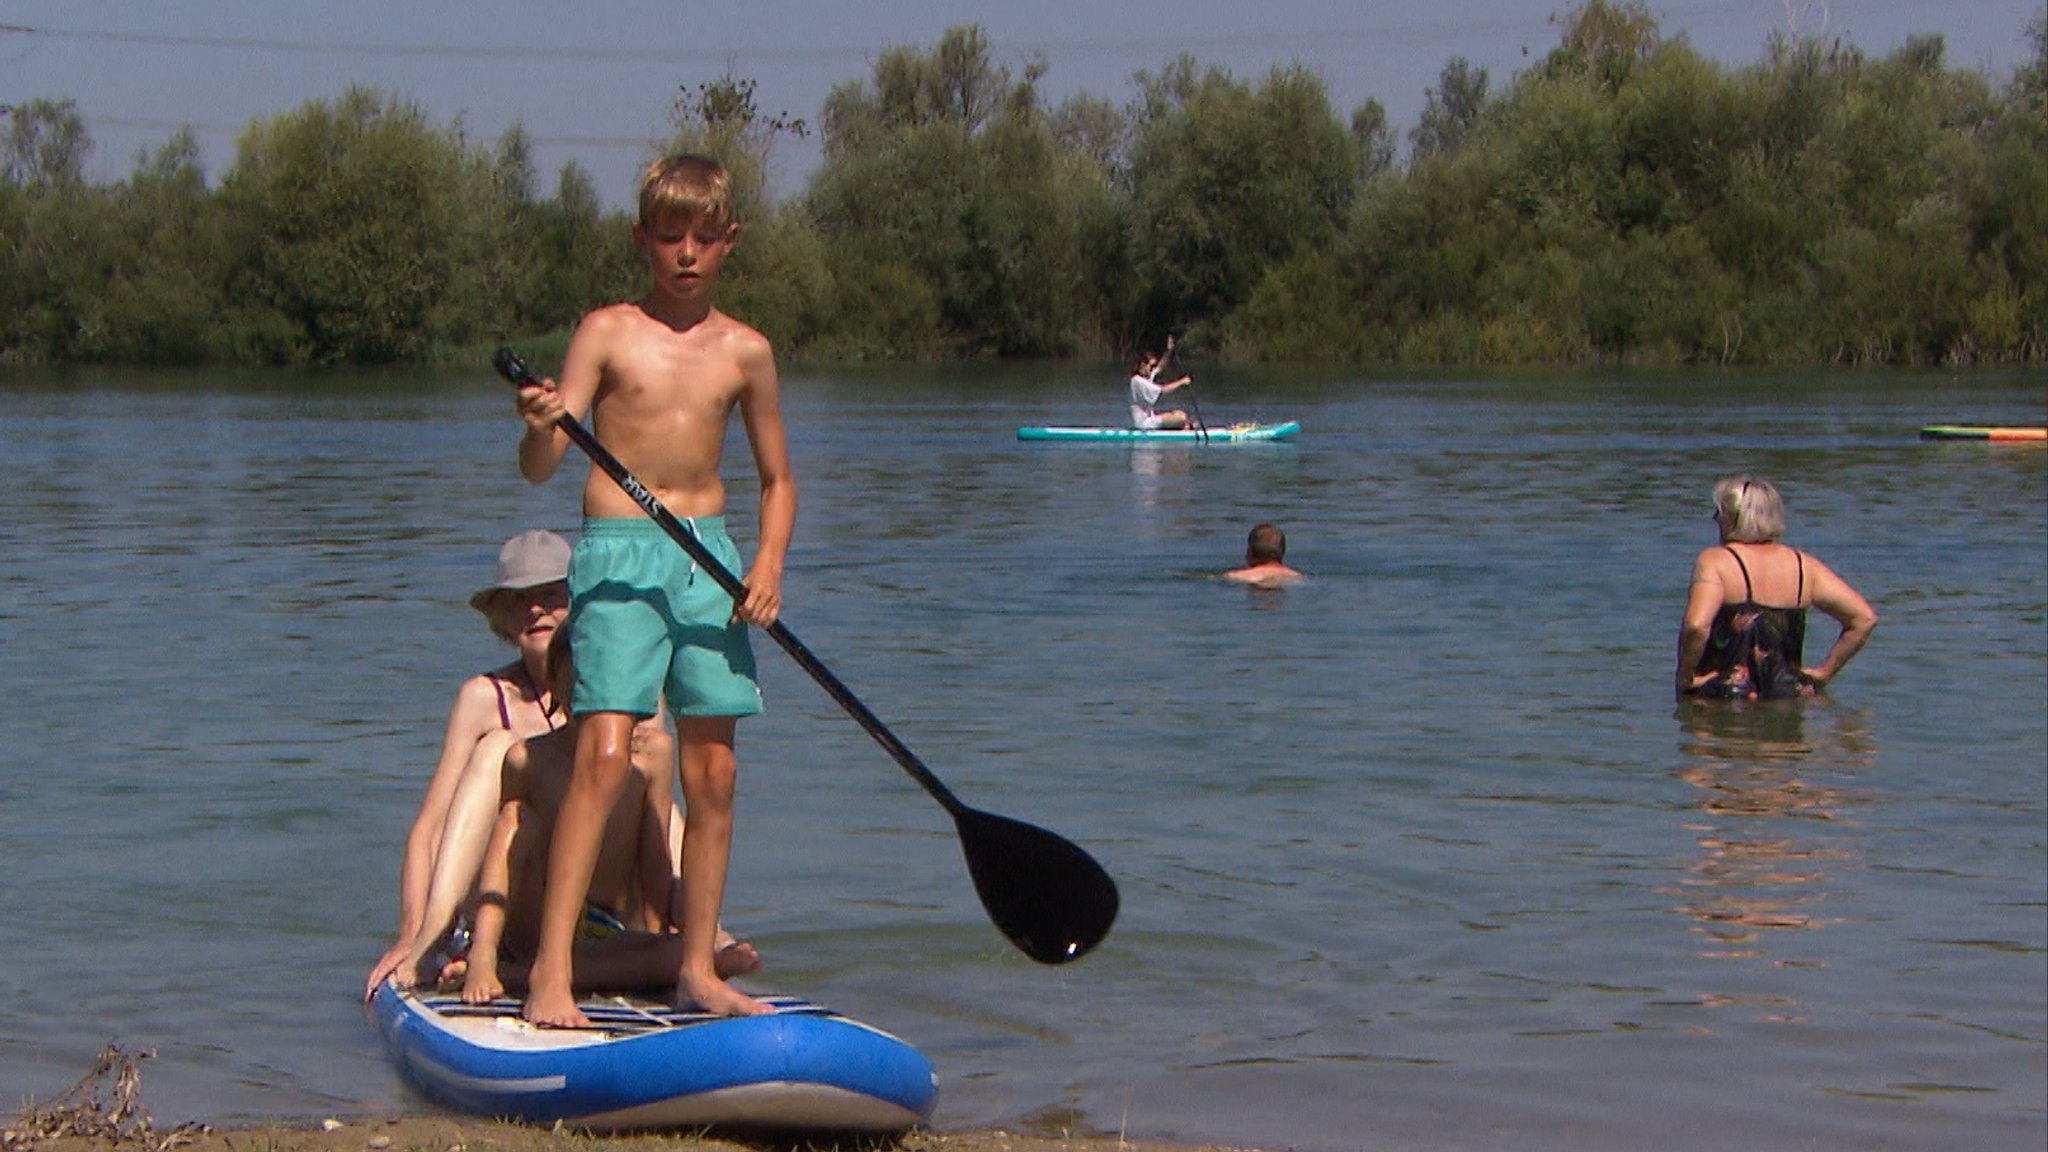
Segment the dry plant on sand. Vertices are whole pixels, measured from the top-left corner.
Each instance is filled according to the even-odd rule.
[[[541,1126],[442,1115],[357,1118],[351,1122],[330,1119],[314,1124],[281,1124],[221,1128],[193,1122],[159,1133],[140,1101],[140,1061],[153,1057],[154,1050],[127,1051],[109,1044],[82,1080],[44,1104],[30,1103],[0,1132],[0,1152],[527,1152],[1250,1152],[1125,1140],[1122,1135],[1070,1131],[1070,1117],[1037,1117],[1038,1133],[992,1129],[946,1132],[917,1129],[897,1137],[745,1136],[700,1132],[587,1135],[563,1125]]]
[[[165,1133],[155,1132],[149,1112],[140,1102],[140,1061],[155,1056],[151,1048],[132,1053],[112,1044],[102,1048],[89,1072],[68,1089],[43,1105],[32,1102],[21,1110],[12,1125],[0,1132],[0,1151],[15,1152],[66,1138],[77,1138],[108,1146],[132,1146],[145,1152],[168,1152],[207,1130],[204,1125],[186,1124]]]

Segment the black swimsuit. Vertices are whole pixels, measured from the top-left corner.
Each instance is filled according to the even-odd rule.
[[[1755,603],[1748,569],[1735,549],[1727,548],[1743,573],[1746,599],[1739,603],[1722,605],[1714,621],[1697,671],[1715,674],[1713,679],[1687,691],[1691,694],[1728,699],[1786,698],[1802,695],[1803,646],[1807,612],[1804,607],[1769,607]],[[1795,550],[1799,582],[1794,601],[1803,600],[1803,555]]]

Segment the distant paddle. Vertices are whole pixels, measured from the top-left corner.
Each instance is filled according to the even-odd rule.
[[[1208,427],[1201,414],[1191,381],[1181,387],[1186,392],[1200,438],[1205,445],[1209,440]],[[1177,344],[1170,334],[1167,339],[1167,349],[1166,356],[1169,361],[1177,361]]]
[[[779,619],[764,630],[924,788],[954,819],[972,882],[993,924],[1027,957],[1044,964],[1067,963],[1087,953],[1106,936],[1119,909],[1119,896],[1112,878],[1086,851],[1054,833],[1020,821],[972,808],[959,800]],[[736,601],[745,599],[745,586],[576,419],[565,414],[557,425],[661,527],[706,572]],[[525,363],[510,349],[500,349],[493,358],[494,368],[513,385],[539,385]]]

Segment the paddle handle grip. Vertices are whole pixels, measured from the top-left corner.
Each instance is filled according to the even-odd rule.
[[[880,719],[778,619],[763,630],[888,752],[897,763],[956,819],[969,810]],[[573,415],[563,413],[556,425],[604,472],[738,604],[748,595],[744,583],[709,551],[690,528],[683,524]],[[493,368],[515,388],[542,385],[518,355],[509,349],[500,349],[493,357]]]

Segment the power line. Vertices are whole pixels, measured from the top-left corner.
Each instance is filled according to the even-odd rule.
[[[0,24],[0,34],[156,47],[220,49],[342,56],[493,60],[675,63],[680,60],[744,60],[776,62],[868,57],[880,49],[858,45],[766,47],[582,47],[563,45],[536,47],[382,43],[84,30]],[[1465,20],[1381,24],[1361,27],[1255,31],[1186,36],[1149,35],[1032,40],[1012,49],[998,49],[999,55],[1119,53],[1158,50],[1271,48],[1362,41],[1380,42],[1435,36],[1448,32],[1485,32],[1547,24],[1548,18],[1483,17]]]
[[[405,59],[430,58],[505,61],[673,64],[694,61],[770,63],[862,59],[888,49],[889,45],[661,47],[491,46],[290,39],[94,30],[0,23],[0,35],[108,44]],[[1558,16],[1492,15],[1460,19],[1392,20],[1352,26],[1292,29],[1263,25],[1247,30],[1184,36],[1154,34],[1026,40],[1009,47],[994,46],[998,56],[1128,53],[1145,51],[1248,50],[1437,40],[1558,26]],[[1651,13],[1667,36],[1682,34],[1687,24],[1733,17],[1761,18],[1760,29],[1776,28],[1779,18],[1774,0],[1672,0]]]
[[[437,43],[429,44],[112,31],[0,23],[0,35],[106,44],[354,57],[496,61],[678,64],[684,62],[771,64],[865,59],[891,47],[868,45],[590,47],[569,45],[503,46]],[[1391,20],[1350,26],[1288,29],[1265,25],[1246,30],[1177,36],[1160,34],[1032,39],[1006,47],[991,44],[999,57],[1123,54],[1150,51],[1180,52],[1265,50],[1269,51],[1453,39],[1556,26],[1556,16],[1489,15],[1461,19]],[[1657,15],[1661,23],[1753,13],[1759,0],[1693,0],[1668,4]]]
[[[133,44],[161,47],[207,48],[354,56],[381,56],[403,58],[463,58],[493,60],[557,60],[567,58],[607,61],[674,59],[689,56],[723,56],[729,54],[711,51],[628,49],[574,49],[381,44],[362,42],[293,41],[259,38],[83,31],[0,24],[0,34],[15,34],[63,40]]]
[[[736,54],[735,50],[675,48],[486,47],[442,44],[400,44],[338,41],[300,41],[259,38],[75,30],[0,24],[0,33],[53,39],[166,47],[247,50],[307,54],[406,58],[447,58],[493,60],[559,61],[565,59],[598,62],[673,62],[685,59],[730,59]],[[778,49],[763,53],[747,52],[748,56],[765,55],[780,59],[801,59],[858,54],[858,49],[834,47]]]
[[[203,135],[226,135],[242,131],[247,125],[216,122],[80,113],[89,125],[159,131],[174,131],[185,129]],[[643,148],[659,142],[656,137],[634,137],[567,135],[542,136],[526,133],[525,140],[532,145],[542,147]]]

